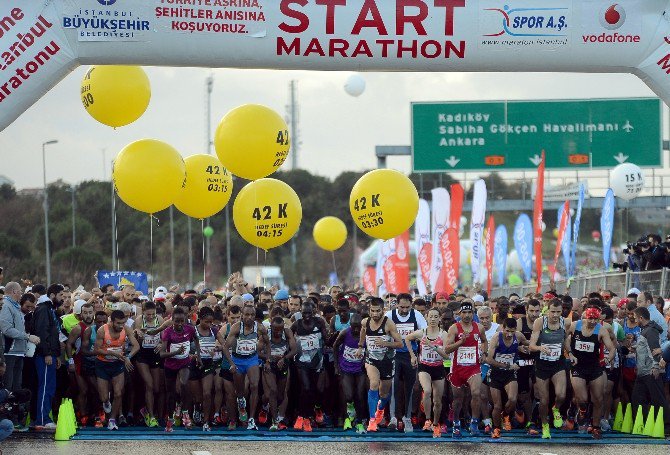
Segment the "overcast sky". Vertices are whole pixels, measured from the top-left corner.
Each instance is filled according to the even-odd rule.
[[[110,161],[128,143],[143,138],[156,138],[170,143],[185,156],[206,152],[205,81],[210,72],[214,75],[211,124],[212,133],[225,112],[244,103],[260,103],[271,107],[284,116],[289,97],[289,81],[298,80],[299,126],[301,146],[298,166],[316,174],[333,177],[346,170],[358,171],[375,167],[374,145],[410,145],[410,103],[414,101],[446,101],[634,97],[655,95],[638,77],[626,74],[448,73],[362,73],[368,85],[365,93],[357,99],[344,92],[344,83],[351,73],[290,71],[181,68],[147,68],[152,87],[152,101],[144,116],[131,125],[115,130],[98,123],[86,113],[79,99],[80,82],[86,69],[82,67],[73,72],[0,134],[1,174],[13,180],[18,189],[42,186],[41,143],[55,138],[59,143],[47,147],[47,181],[52,182],[60,178],[69,183],[110,177]],[[389,167],[409,172],[411,166],[409,156],[389,159]],[[290,156],[283,168],[290,169]],[[106,157],[103,176],[103,149]]]

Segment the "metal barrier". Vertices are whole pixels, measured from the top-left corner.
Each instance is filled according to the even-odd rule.
[[[648,291],[655,295],[659,295],[665,298],[670,298],[670,269],[665,268],[660,270],[639,272],[633,272],[629,270],[625,273],[618,272],[604,273],[575,277],[569,280],[559,280],[555,282],[555,290],[560,294],[568,294],[574,297],[580,297],[592,292],[597,292],[601,290],[608,290],[620,296],[625,296],[629,289],[636,288],[642,291]],[[522,296],[536,291],[536,283],[525,283],[522,285],[498,287],[492,288],[491,297],[509,296],[512,292]],[[547,289],[548,284],[543,282],[542,291]]]

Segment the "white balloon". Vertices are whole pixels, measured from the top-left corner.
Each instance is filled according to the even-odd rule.
[[[460,224],[461,226],[465,226],[467,224],[468,220],[465,216],[461,216],[460,220]]]
[[[542,222],[541,229],[543,233],[546,229],[546,223],[544,222]]]
[[[625,200],[630,200],[636,198],[643,190],[645,181],[643,172],[640,167],[632,163],[623,163],[614,168],[610,177],[610,186],[616,196]]]
[[[351,96],[357,97],[363,94],[365,90],[366,86],[366,82],[364,78],[360,74],[354,73],[348,78],[344,86],[345,91]]]

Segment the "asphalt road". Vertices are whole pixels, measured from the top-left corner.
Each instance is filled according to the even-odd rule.
[[[580,445],[572,446],[553,444],[498,444],[454,443],[448,440],[422,443],[382,442],[365,443],[349,442],[345,443],[321,442],[272,442],[172,441],[75,441],[56,443],[48,439],[11,439],[0,442],[1,455],[34,455],[38,454],[59,455],[155,455],[163,454],[178,455],[256,455],[264,453],[275,455],[296,455],[301,454],[340,455],[344,452],[355,453],[370,453],[376,455],[396,454],[419,455],[441,455],[460,454],[533,455],[587,455],[596,451],[600,454],[609,455],[628,455],[640,453],[647,455],[669,455],[670,445]]]

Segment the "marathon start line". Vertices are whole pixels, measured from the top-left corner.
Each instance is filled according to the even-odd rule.
[[[552,439],[542,439],[538,436],[531,436],[521,429],[504,432],[500,439],[492,439],[488,437],[470,437],[467,432],[463,432],[463,437],[457,439],[451,438],[451,431],[440,438],[433,438],[430,432],[415,431],[410,434],[394,431],[380,431],[376,433],[359,434],[355,432],[332,429],[309,432],[286,430],[279,432],[271,432],[267,430],[251,431],[243,429],[230,431],[226,429],[214,429],[210,432],[203,432],[199,429],[186,430],[182,428],[175,428],[173,432],[167,433],[160,429],[149,429],[141,427],[130,427],[111,432],[106,430],[90,428],[79,429],[72,440],[79,441],[102,441],[106,440],[123,441],[144,441],[159,440],[163,441],[171,439],[181,441],[240,441],[256,442],[260,441],[295,442],[390,442],[405,443],[409,442],[436,443],[472,443],[517,444],[628,445],[669,445],[668,439],[656,439],[644,436],[625,434],[616,432],[604,433],[602,440],[594,440],[590,434],[580,434],[574,431],[567,432],[561,431],[552,432]]]

